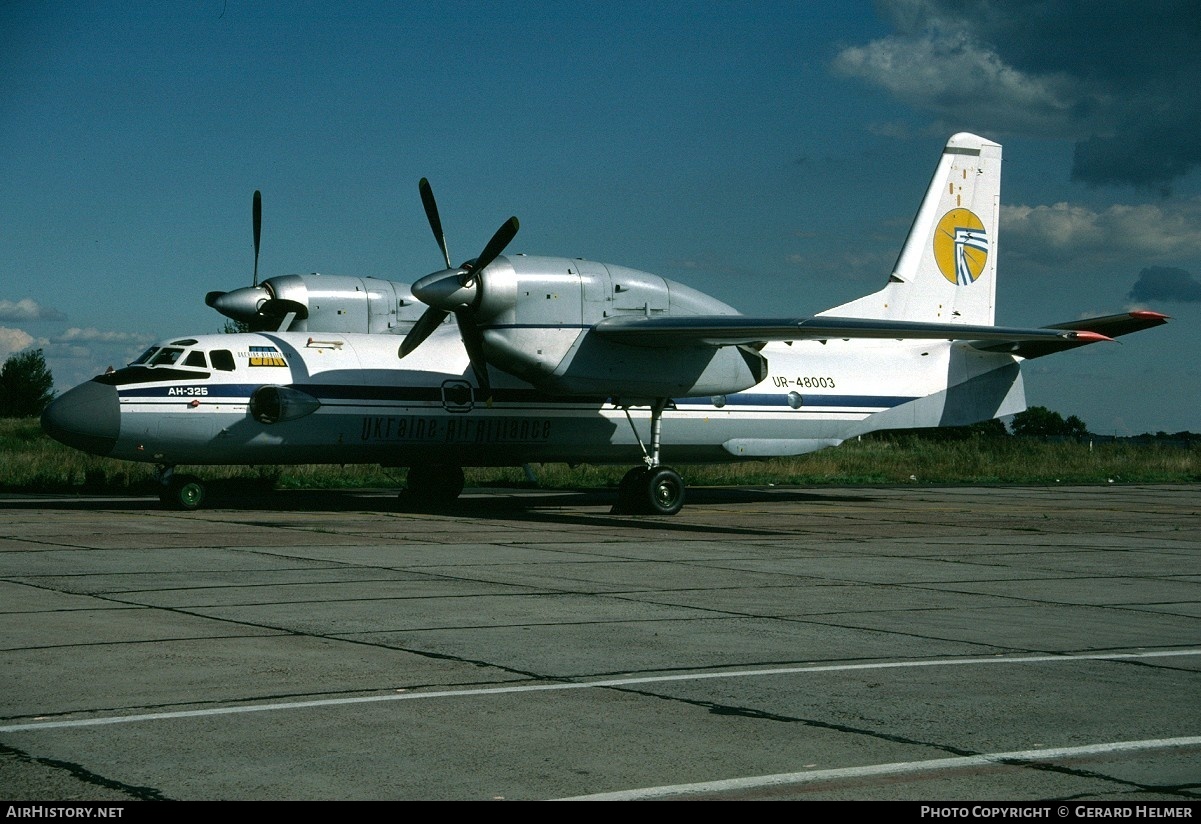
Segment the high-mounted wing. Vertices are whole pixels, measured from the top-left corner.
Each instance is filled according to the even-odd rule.
[[[734,315],[730,316],[672,316],[652,318],[622,317],[609,318],[594,325],[591,331],[599,336],[628,345],[660,348],[693,345],[723,346],[734,345],[762,345],[769,341],[823,340],[854,338],[952,340],[980,342],[979,348],[1016,354],[1023,348],[1044,347],[1048,352],[1113,338],[1089,326],[1087,321],[1045,328],[1019,328],[958,324],[947,324],[824,316],[790,319],[756,318]],[[1115,319],[1101,319],[1111,321],[1104,325],[1116,335],[1137,329],[1120,327]]]
[[[1154,311],[1142,310],[1052,325],[1048,329],[1087,331],[1113,338],[1167,323],[1170,317]],[[1092,341],[1084,340],[1061,339],[1057,341],[1024,341],[1011,344],[997,343],[977,343],[976,348],[986,351],[1006,352],[1027,359],[1035,358],[1084,345]]]

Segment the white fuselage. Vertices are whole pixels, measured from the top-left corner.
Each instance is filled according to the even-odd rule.
[[[494,375],[490,399],[481,397],[456,326],[447,322],[415,353],[401,361],[397,355],[398,338],[390,335],[319,333],[257,333],[203,336],[160,344],[156,350],[180,349],[158,365],[134,365],[86,384],[90,409],[114,399],[116,415],[95,415],[94,446],[76,445],[117,458],[163,464],[231,464],[372,463],[399,466],[434,463],[464,466],[515,465],[532,462],[637,464],[650,437],[650,411],[644,406],[630,407],[631,427],[621,399],[549,395],[502,373]],[[663,418],[663,460],[674,463],[708,463],[810,452],[871,430],[963,424],[1021,410],[1025,405],[1017,359],[945,341],[832,340],[770,344],[761,351],[771,367],[766,379],[748,390],[723,396],[675,398]],[[251,398],[262,387],[281,387],[306,402],[275,409],[272,423],[257,419]],[[59,416],[58,427],[86,426],[68,411]]]

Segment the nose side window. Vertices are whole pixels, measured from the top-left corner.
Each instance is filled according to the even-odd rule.
[[[214,350],[209,354],[213,368],[220,371],[235,371],[235,362],[232,353],[228,350]]]

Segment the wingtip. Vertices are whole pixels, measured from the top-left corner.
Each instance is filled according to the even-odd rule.
[[[1152,321],[1157,321],[1163,324],[1172,318],[1162,313],[1150,310],[1136,310],[1129,313],[1130,317],[1141,320]]]

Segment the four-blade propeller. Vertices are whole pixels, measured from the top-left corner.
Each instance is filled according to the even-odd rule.
[[[484,269],[500,255],[515,236],[519,228],[518,218],[512,217],[499,228],[478,256],[453,269],[436,203],[428,179],[421,178],[419,190],[428,221],[442,252],[447,268],[423,277],[412,285],[412,294],[429,307],[406,336],[399,349],[399,357],[403,358],[414,350],[440,326],[449,314],[454,313],[462,338],[481,389],[486,395],[490,390],[482,334],[474,312],[480,301]]]

